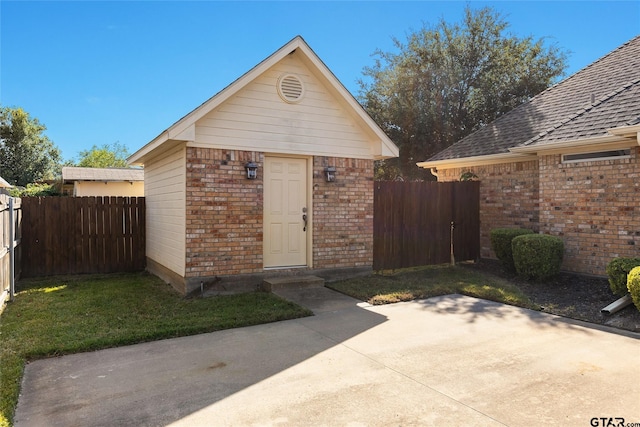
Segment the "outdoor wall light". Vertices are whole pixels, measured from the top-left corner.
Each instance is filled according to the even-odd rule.
[[[254,162],[249,162],[245,164],[245,167],[247,179],[256,179],[257,177],[257,173],[258,165]]]
[[[336,173],[336,168],[333,166],[329,166],[325,168],[325,173],[326,181],[329,182],[333,182],[335,181]]]

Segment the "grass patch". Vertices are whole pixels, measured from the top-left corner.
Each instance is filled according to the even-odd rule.
[[[531,309],[540,309],[530,299],[515,286],[504,280],[457,266],[450,266],[432,266],[415,269],[408,269],[393,273],[383,273],[370,276],[336,282],[326,285],[333,289],[374,305],[385,304],[457,293]]]
[[[311,315],[310,311],[271,294],[262,292],[207,298],[184,299],[157,277],[144,273],[95,276],[55,277],[20,281],[14,302],[9,303],[0,317],[0,427],[8,427],[12,423],[25,363],[30,360],[124,345],[278,321]]]

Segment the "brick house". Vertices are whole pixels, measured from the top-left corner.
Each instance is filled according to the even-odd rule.
[[[146,250],[148,270],[170,283],[182,293],[189,293],[203,284],[229,291],[254,289],[265,276],[338,270],[345,273],[371,269],[373,256],[373,192],[374,160],[398,156],[398,149],[310,48],[301,37],[296,37],[230,85],[174,124],[131,156],[130,163],[144,165],[145,194],[147,210]]]
[[[474,173],[480,181],[481,257],[494,259],[489,240],[490,230],[499,227],[521,227],[562,237],[565,245],[563,270],[604,276],[606,266],[613,257],[640,257],[640,35],[595,62],[427,160],[417,164],[423,168],[429,168],[439,181],[456,181],[466,172]]]

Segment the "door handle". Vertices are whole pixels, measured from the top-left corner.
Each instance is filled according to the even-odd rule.
[[[305,214],[303,214],[302,218],[304,222],[303,231],[305,231],[306,233],[307,221],[307,215]]]

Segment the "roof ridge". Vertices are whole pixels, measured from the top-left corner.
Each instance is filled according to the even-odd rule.
[[[580,108],[573,114],[558,122],[526,141],[516,146],[528,146],[559,128],[581,116],[628,89],[635,85],[640,83],[640,77],[627,83],[615,90],[601,97],[585,107]]]

